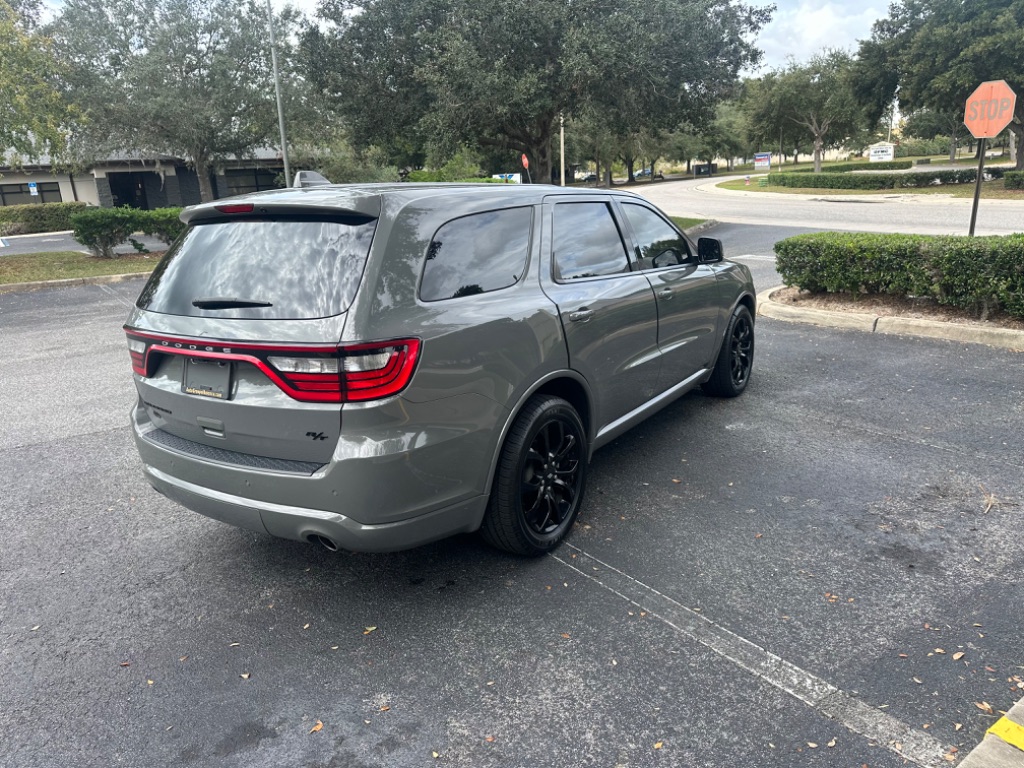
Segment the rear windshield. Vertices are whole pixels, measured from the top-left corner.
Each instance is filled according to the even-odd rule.
[[[159,313],[188,316],[251,319],[307,319],[333,316],[347,310],[355,295],[377,222],[365,218],[321,220],[278,218],[272,219],[219,221],[192,226],[159,263],[137,301],[139,308]]]

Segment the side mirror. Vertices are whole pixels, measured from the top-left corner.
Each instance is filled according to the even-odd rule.
[[[698,261],[701,263],[716,263],[724,260],[724,248],[720,240],[713,238],[702,237],[697,241]]]

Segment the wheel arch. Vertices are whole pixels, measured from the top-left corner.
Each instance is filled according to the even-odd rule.
[[[528,401],[537,394],[548,394],[560,397],[570,403],[577,412],[583,424],[587,439],[587,459],[590,459],[594,437],[593,393],[588,383],[578,372],[569,369],[551,372],[536,382],[519,398],[505,420],[491,457],[485,491],[485,496],[490,496],[498,463],[509,432]]]

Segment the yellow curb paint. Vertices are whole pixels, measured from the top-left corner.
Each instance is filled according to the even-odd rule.
[[[1017,723],[1004,716],[988,729],[987,734],[992,734],[1009,744],[1024,752],[1024,726]]]

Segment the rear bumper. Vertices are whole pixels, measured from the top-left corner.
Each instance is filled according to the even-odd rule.
[[[315,537],[325,537],[342,549],[365,552],[386,552],[407,549],[478,528],[487,499],[482,496],[406,520],[376,525],[363,524],[337,513],[257,501],[195,485],[171,476],[152,466],[144,465],[144,474],[155,490],[185,507],[208,517],[239,527],[293,540],[310,541]]]

